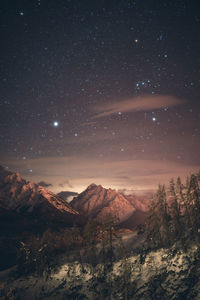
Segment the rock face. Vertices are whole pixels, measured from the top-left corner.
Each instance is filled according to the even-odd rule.
[[[75,218],[80,215],[78,212],[67,204],[65,200],[57,196],[43,187],[36,184],[32,182],[27,182],[23,179],[21,177],[19,173],[11,173],[6,171],[2,168],[0,168],[0,207],[1,209],[14,211],[18,213],[22,213],[31,214],[35,213],[42,218],[53,218],[57,216],[71,219]]]
[[[150,203],[150,199],[153,197],[149,196],[149,198],[146,196],[140,196],[128,195],[124,195],[124,196],[136,209],[137,210],[143,211],[144,212],[148,211],[148,207]]]
[[[144,211],[147,209],[147,205],[137,200],[134,203],[134,197],[132,196],[131,200],[127,197],[116,191],[111,189],[104,189],[101,185],[97,185],[93,183],[83,192],[73,199],[70,205],[75,209],[88,216],[96,219],[97,221],[102,222],[106,219],[107,215],[112,215],[120,223],[130,218],[136,210],[140,210]]]

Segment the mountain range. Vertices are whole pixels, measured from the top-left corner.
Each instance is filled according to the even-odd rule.
[[[44,187],[35,183],[22,179],[19,173],[11,173],[0,166],[0,207],[1,211],[14,212],[18,214],[28,216],[29,219],[39,220],[44,223],[59,222],[63,222],[69,225],[73,225],[74,223],[83,224],[88,218],[92,218],[100,223],[104,222],[108,215],[111,215],[116,220],[118,224],[132,220],[126,224],[133,223],[136,219],[139,224],[148,208],[149,200],[131,195],[124,195],[112,189],[106,189],[99,185],[93,183],[86,188],[83,192],[74,197],[72,201],[69,203],[64,199],[61,196],[63,192],[58,196],[48,190]]]

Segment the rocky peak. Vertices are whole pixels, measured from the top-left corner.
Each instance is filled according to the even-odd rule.
[[[26,181],[22,180],[22,179],[20,174],[18,173],[12,173],[14,174],[10,174],[5,177],[4,182],[6,183],[15,184],[20,183],[22,184]]]
[[[135,210],[134,206],[121,194],[116,191],[117,190],[103,188],[101,185],[91,184],[87,189],[72,200],[71,205],[72,207],[88,216],[95,218],[102,223],[106,218],[108,214],[113,216],[114,218],[119,220],[120,222],[129,217]]]
[[[87,187],[88,191],[89,189],[93,189],[97,187],[98,186],[94,183],[92,183]]]
[[[27,182],[26,180],[22,179],[19,173],[13,173],[1,172],[0,187],[0,207],[7,209],[15,210],[19,212],[26,210],[27,212],[31,212],[36,209],[43,207],[43,211],[50,211],[54,214],[59,212],[60,213],[66,213],[74,215],[79,215],[79,213],[69,205],[66,201],[49,191],[45,188],[39,185],[32,182]]]

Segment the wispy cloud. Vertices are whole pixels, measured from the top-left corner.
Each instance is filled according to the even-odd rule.
[[[92,119],[96,119],[104,117],[120,112],[127,112],[148,111],[154,109],[158,109],[162,108],[175,106],[180,105],[184,103],[184,101],[176,97],[169,95],[145,95],[147,96],[143,96],[124,100],[110,103],[109,104],[105,103],[101,105],[95,106],[92,107],[92,111],[96,114],[90,118]]]
[[[60,187],[64,187],[67,186],[71,188],[73,188],[73,186],[70,182],[69,180],[65,180],[64,182],[60,183],[59,184]]]
[[[42,178],[47,182],[53,182],[52,190],[55,192],[59,192],[61,188],[60,182],[62,184],[62,188],[66,189],[70,187],[71,191],[82,192],[87,186],[93,182],[97,184],[101,184],[106,187],[110,187],[118,189],[126,188],[136,190],[148,190],[156,188],[158,183],[167,183],[171,177],[175,178],[180,175],[183,178],[191,172],[197,172],[199,168],[199,165],[187,165],[180,162],[145,159],[129,160],[125,160],[103,161],[90,158],[80,157],[48,157],[44,158],[29,160],[28,163],[34,166],[33,173],[28,176],[25,176],[26,179],[38,182],[38,177]],[[11,170],[17,170],[24,176],[24,170],[26,170],[26,162],[14,161]]]
[[[38,182],[38,185],[45,187],[47,187],[54,186],[50,183],[48,183],[42,180],[43,181]]]

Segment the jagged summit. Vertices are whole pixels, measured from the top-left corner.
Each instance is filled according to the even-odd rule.
[[[94,184],[96,183],[91,183],[86,189],[85,191],[92,190],[94,190],[98,188],[102,188],[102,186],[100,185]]]
[[[74,208],[89,217],[94,218],[101,222],[104,221],[108,214],[110,214],[116,219],[118,219],[119,223],[124,221],[128,219],[138,208],[139,205],[141,210],[145,208],[136,201],[136,205],[135,206],[132,198],[130,202],[130,200],[120,193],[110,188],[106,189],[99,185],[93,183],[87,187],[85,191],[84,191],[74,198],[70,204]]]
[[[7,184],[25,184],[26,181],[22,179],[20,174],[18,173],[11,173],[4,177],[4,182]]]
[[[134,196],[126,196],[110,188],[108,189],[94,183],[90,184],[83,192],[78,195],[68,205],[67,201],[62,198],[58,195],[55,195],[44,187],[32,182],[28,182],[22,178],[19,173],[11,173],[0,166],[0,208],[15,211],[19,213],[23,212],[37,214],[41,215],[44,219],[58,217],[69,216],[73,218],[83,216],[83,218],[87,217],[95,219],[102,223],[108,215],[112,215],[120,224],[132,217],[135,212],[140,211],[144,212],[147,208],[147,204],[145,200]]]
[[[72,218],[80,214],[68,204],[65,200],[49,191],[45,188],[39,185],[32,182],[27,182],[26,180],[22,179],[19,173],[14,173],[8,172],[1,167],[0,170],[0,208],[15,211],[19,213],[23,212],[30,213],[36,213],[44,218],[52,218],[57,216],[62,217],[67,217]]]
[[[87,188],[87,189],[96,188],[97,186],[97,184],[93,183],[91,183]]]

